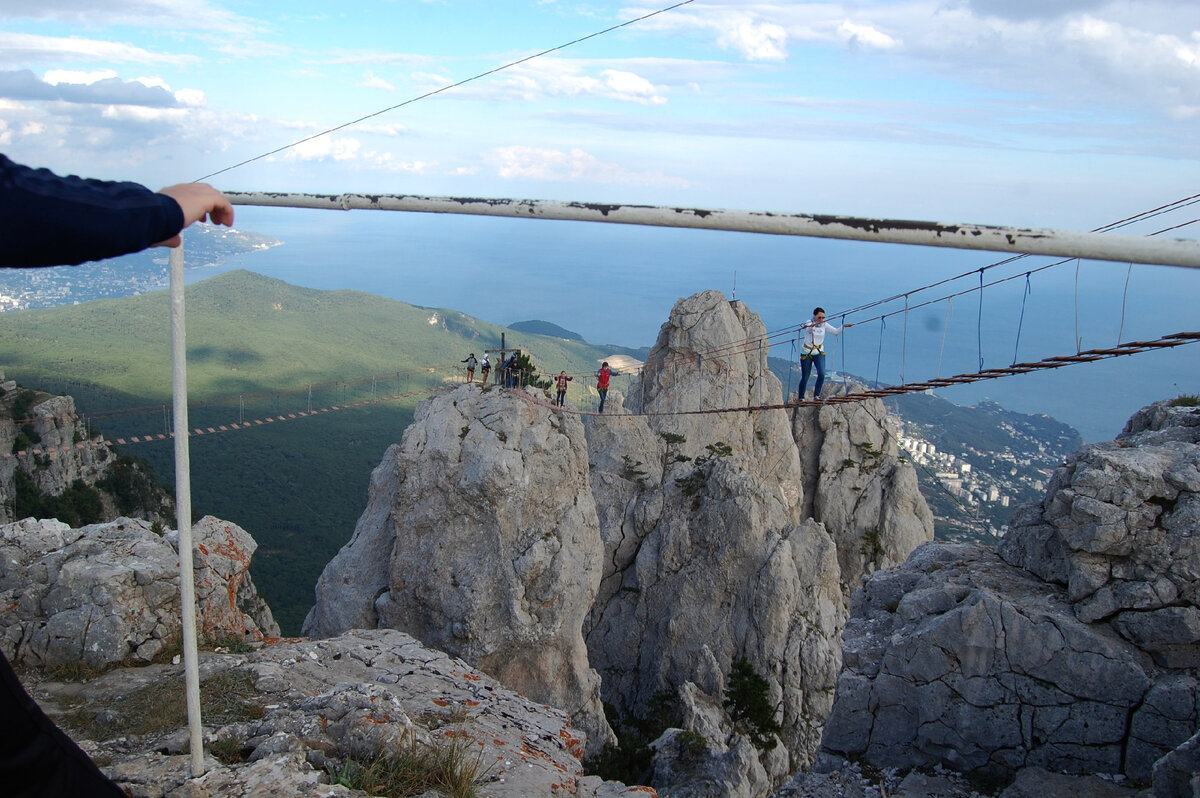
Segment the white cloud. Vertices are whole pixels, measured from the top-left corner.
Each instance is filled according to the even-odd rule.
[[[900,42],[894,38],[870,25],[860,25],[845,19],[838,27],[838,31],[844,38],[847,43],[853,46],[865,46],[883,50],[893,49],[900,46]]]
[[[46,81],[38,78],[29,70],[0,71],[0,96],[33,101],[58,101],[83,104],[115,104],[154,107],[168,107],[176,105],[176,100],[169,91],[159,86],[149,86],[139,81],[124,81],[116,77],[109,77],[107,72],[85,73],[60,72],[52,75],[53,81]]]
[[[130,105],[110,105],[103,108],[102,117],[109,120],[124,121],[130,121],[140,123],[170,123],[179,124],[186,116],[186,110],[176,108],[158,108]]]
[[[428,89],[435,89],[450,85],[456,82],[453,78],[441,74],[426,72],[414,72],[409,76],[413,82]]]
[[[665,98],[660,96],[652,83],[639,75],[626,71],[609,69],[601,72],[602,96],[647,105],[659,105],[667,102]]]
[[[745,59],[755,61],[781,61],[787,58],[787,32],[783,26],[777,24],[760,22],[749,17],[740,17],[719,25],[718,43],[722,48],[736,51]]]
[[[969,0],[968,5],[983,14],[1015,19],[1056,17],[1077,11],[1104,6],[1108,0]]]
[[[953,82],[957,94],[974,85],[986,91],[1001,91],[1051,99],[1067,107],[1152,109],[1173,118],[1200,104],[1200,3],[1171,0],[925,0],[818,2],[746,2],[742,0],[710,0],[644,21],[638,27],[674,35],[707,35],[745,60],[781,63],[796,45],[849,48],[861,57],[886,52],[888,69],[902,70],[905,78]],[[627,7],[622,14],[629,17],[647,9]]]
[[[168,91],[171,90],[169,85],[162,77],[146,76],[133,78],[134,81],[146,86],[162,88]]]
[[[548,58],[544,58],[506,70],[493,84],[473,87],[472,91],[478,96],[493,96],[498,93],[517,96],[528,101],[537,101],[549,97],[592,98],[607,99],[644,105],[660,105],[668,102],[655,85],[644,77],[632,71],[620,69],[601,69],[595,74],[587,73],[594,67],[590,62]]]
[[[381,153],[371,152],[366,156],[371,168],[422,175],[427,174],[434,170],[437,166],[437,162],[421,161],[398,161],[392,153]]]
[[[589,181],[597,183],[615,184],[664,185],[683,187],[690,185],[688,181],[667,176],[658,171],[638,172],[630,171],[617,164],[603,162],[588,152],[575,148],[568,151],[515,145],[493,149],[490,159],[501,178],[543,181]]]
[[[108,0],[100,4],[89,0],[38,0],[34,3],[23,0],[0,0],[0,19],[20,19],[53,20],[96,27],[111,25],[132,25],[140,27],[159,27],[178,30],[198,29],[231,32],[245,29],[251,22],[204,0]]]
[[[182,89],[177,91],[173,95],[180,105],[185,106],[199,107],[206,105],[206,97],[205,92],[195,89]]]
[[[75,84],[92,84],[102,80],[118,77],[118,73],[112,70],[100,70],[89,72],[85,72],[65,70],[49,70],[43,75],[43,80],[50,85],[57,85],[62,83]]]
[[[395,92],[395,87],[384,79],[377,76],[372,72],[368,70],[365,74],[360,86],[368,88],[373,88],[382,89],[391,92]]]
[[[408,132],[407,126],[399,123],[374,124],[360,123],[353,126],[352,129],[357,133],[367,133],[393,137],[404,135]]]
[[[339,138],[332,135],[325,135],[299,143],[287,150],[283,157],[287,160],[296,161],[322,161],[331,159],[335,161],[351,161],[358,158],[362,143],[357,139],[350,137],[343,137]]]
[[[137,47],[116,42],[76,37],[56,37],[0,31],[0,63],[26,65],[30,63],[57,62],[85,59],[143,63],[167,63],[181,65],[192,65],[200,60],[191,55],[156,53]]]

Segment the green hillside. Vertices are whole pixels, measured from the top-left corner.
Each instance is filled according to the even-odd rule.
[[[640,353],[508,330],[450,310],[422,308],[360,292],[307,290],[242,270],[187,287],[189,427],[207,427],[406,393],[410,395],[313,417],[191,438],[193,505],[196,516],[209,513],[244,526],[260,543],[252,574],[287,634],[295,634],[313,600],[313,587],[322,568],[349,536],[365,505],[369,474],[390,444],[398,442],[417,402],[430,392],[462,380],[461,361],[469,353],[499,347],[502,332],[509,346],[525,348],[541,372],[590,374],[604,356]],[[0,314],[0,369],[24,385],[73,395],[81,412],[110,439],[164,432],[170,428],[170,309],[166,291],[139,296]],[[170,441],[127,446],[124,451],[148,459],[165,483],[173,481],[174,465]],[[586,404],[587,380],[577,379],[567,400]]]

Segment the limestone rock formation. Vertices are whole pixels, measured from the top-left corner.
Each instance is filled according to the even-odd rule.
[[[1042,503],[1017,510],[1013,528],[996,553],[982,546],[924,545],[903,566],[874,575],[856,595],[845,637],[844,668],[822,745],[823,767],[834,767],[844,757],[880,766],[941,765],[1002,780],[1028,765],[1072,773],[1107,773],[1154,785],[1155,795],[1190,795],[1186,762],[1195,760],[1193,737],[1200,726],[1198,587],[1200,574],[1200,412],[1163,402],[1139,412],[1115,441],[1083,448],[1055,473]]]
[[[766,349],[744,346],[766,336],[759,318],[712,290],[678,301],[648,357],[644,376],[633,383],[625,403],[644,415],[628,415],[618,398],[609,417],[588,420],[592,484],[606,547],[604,581],[587,625],[588,653],[604,680],[604,697],[629,717],[640,715],[657,692],[677,693],[688,682],[719,707],[732,661],[744,656],[767,681],[772,704],[780,707],[783,743],[801,765],[814,750],[840,664],[838,639],[844,617],[834,545],[820,524],[803,519],[801,466],[784,410],[673,416],[676,412],[780,403],[781,387],[766,367]],[[705,357],[726,348],[730,353]]]
[[[815,511],[810,494],[817,490],[854,554],[845,556],[856,581],[863,559],[890,560],[857,554],[869,522],[879,544],[898,561],[919,541],[932,538],[932,519],[909,472],[904,501],[886,495],[902,482],[891,443],[888,477],[870,475],[838,484],[844,468],[826,468],[825,461],[877,439],[880,456],[888,456],[887,443],[865,431],[866,418],[843,406],[824,408],[826,452],[810,436],[812,417],[778,410],[701,414],[695,411],[780,404],[781,384],[766,366],[765,327],[745,306],[711,290],[678,301],[627,398],[608,399],[614,410],[587,423],[592,482],[606,550],[604,580],[586,630],[591,661],[604,678],[604,697],[628,716],[637,716],[661,690],[681,696],[688,683],[719,707],[733,660],[744,657],[767,682],[770,700],[778,709],[782,741],[791,758],[782,771],[806,767],[814,756],[840,664],[840,633],[845,619],[839,546]],[[712,748],[721,750],[732,731],[728,718],[704,734]],[[890,524],[880,505],[896,506],[896,517],[918,505],[924,513]],[[693,721],[684,721],[686,731],[702,731]]]
[[[920,492],[914,468],[900,460],[898,438],[881,400],[871,399],[852,403],[798,408],[793,412],[792,425],[804,470],[805,502],[804,515],[822,521],[837,547],[843,589],[849,594],[857,587],[863,575],[901,563],[915,547],[932,539],[933,516]],[[826,394],[831,397],[844,393],[844,386],[832,384]]]
[[[886,434],[869,432],[870,417],[848,408],[822,410],[819,444],[810,440],[809,421],[780,409],[695,413],[782,403],[780,381],[767,369],[764,326],[745,306],[711,290],[679,301],[628,395],[610,392],[604,414],[585,419],[547,407],[530,394],[463,386],[422,404],[401,445],[392,447],[373,474],[368,506],[352,538],[322,575],[304,633],[325,637],[353,627],[395,627],[466,660],[529,695],[566,710],[589,735],[589,752],[612,738],[600,710],[600,694],[625,720],[641,715],[652,701],[669,695],[682,725],[658,744],[658,777],[692,785],[724,784],[731,794],[762,795],[814,756],[840,665],[840,635],[846,612],[838,547],[806,496],[807,483],[853,553],[845,557],[855,581],[863,570],[901,560],[914,544],[932,538],[932,519]],[[780,724],[783,746],[760,762],[722,704],[731,664],[743,656],[764,679]],[[703,763],[692,762],[673,741],[681,731],[704,736],[709,754]],[[842,464],[849,452],[865,462],[851,472]],[[801,454],[814,457],[814,474],[805,474]],[[698,714],[685,708],[703,705],[716,711]]]
[[[430,645],[458,656],[532,698],[568,711],[595,751],[613,739],[600,703],[599,678],[589,664],[580,627],[599,587],[602,551],[595,506],[587,486],[588,467],[583,427],[578,418],[528,403],[501,391],[466,385],[422,404],[399,446],[390,448],[373,479],[373,487],[387,486],[390,494],[374,494],[355,535],[325,571],[318,586],[318,604],[304,624],[305,633],[318,636],[341,632],[343,623],[401,629]]]
[[[264,646],[246,655],[201,653],[201,693],[205,703],[205,773],[192,779],[184,714],[159,712],[152,719],[176,717],[175,724],[147,729],[146,715],[157,706],[183,702],[183,675],[180,667],[158,665],[116,670],[85,683],[39,683],[34,694],[50,715],[59,717],[109,776],[133,795],[167,798],[219,798],[274,795],[302,798],[369,795],[361,790],[331,784],[331,774],[354,773],[349,758],[365,763],[410,752],[440,751],[464,772],[475,771],[480,798],[554,798],[565,795],[598,798],[646,796],[648,791],[581,775],[582,745],[563,712],[521,696],[457,659],[427,648],[400,631],[362,630],[332,638]]]
[[[1055,473],[1041,506],[1026,507],[1014,518],[1013,529],[999,551],[1004,558],[1066,588],[1075,613],[1084,622],[1111,620],[1123,635],[1153,654],[1163,667],[1200,667],[1200,527],[1200,412],[1190,407],[1173,407],[1162,401],[1136,413],[1115,441],[1083,448]]]
[[[55,520],[27,520],[0,526],[0,607],[0,648],[12,662],[44,669],[81,663],[96,669],[124,662],[147,662],[180,639],[180,606],[178,536],[173,530],[160,537],[142,520],[124,518],[76,529]],[[257,544],[241,527],[207,516],[192,527],[199,633],[209,640],[253,641],[280,634],[278,626],[250,580],[249,563]]]
[[[10,381],[0,395],[0,524],[18,520],[29,515],[19,506],[17,479],[28,479],[34,491],[52,497],[59,497],[71,487],[80,484],[92,489],[112,472],[119,459],[116,450],[98,438],[89,439],[87,427],[77,414],[73,398],[65,395],[53,396],[21,388]],[[103,489],[97,491],[96,499],[101,506],[95,520],[126,514],[143,516],[149,519],[166,519],[170,514],[170,497],[153,487],[154,479],[139,463],[127,462],[122,465],[127,479],[137,484],[138,492],[145,495],[117,497]]]

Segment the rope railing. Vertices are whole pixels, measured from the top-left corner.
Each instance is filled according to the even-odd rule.
[[[620,415],[662,416],[744,412],[837,404],[946,387],[1036,371],[1057,369],[1067,365],[1090,362],[1149,351],[1172,348],[1200,340],[1200,331],[1176,332],[1156,339],[1125,342],[1112,347],[1085,350],[1072,354],[1052,356],[1035,361],[1015,362],[1005,367],[991,368],[945,377],[936,377],[926,380],[831,396],[822,400],[796,400],[773,404],[688,410],[625,413]],[[462,383],[445,381],[449,373],[461,380],[461,368],[441,367],[402,372],[415,375],[443,374],[438,383],[414,390],[400,391],[303,410],[292,410],[267,414],[237,422],[209,423],[187,429],[188,438],[257,428],[410,398],[425,397]],[[55,446],[32,446],[26,449],[0,454],[0,459],[51,454],[87,448],[157,442],[174,439],[175,432],[158,432],[98,439]],[[694,363],[694,358],[678,358],[644,365],[637,373],[613,374],[614,379],[640,376],[644,381],[649,370],[659,371],[676,361]],[[533,402],[578,415],[613,416],[577,407],[558,407],[518,391],[519,395]],[[334,380],[328,383],[364,383],[370,376]],[[210,399],[191,402],[188,407],[217,407]],[[590,394],[590,388],[581,384],[571,392]],[[753,347],[741,347],[728,355],[747,354]],[[298,395],[302,390],[272,392],[280,395]],[[503,380],[489,380],[491,387],[503,387]],[[587,373],[572,375],[586,378],[594,375]]]
[[[756,412],[849,403],[901,394],[923,392],[930,389],[968,383],[1043,370],[1050,370],[1077,363],[1085,363],[1160,349],[1173,348],[1200,340],[1200,331],[1188,331],[1169,334],[1157,339],[1130,342],[1110,348],[1086,350],[1075,354],[1048,357],[1038,361],[1016,363],[1007,367],[985,369],[953,376],[897,385],[828,397],[823,399],[788,401],[778,403],[715,408],[700,408],[695,410],[645,411],[610,414],[574,408],[561,408],[522,392],[517,393],[524,400],[560,411],[578,415],[618,418],[640,416],[677,416]]]

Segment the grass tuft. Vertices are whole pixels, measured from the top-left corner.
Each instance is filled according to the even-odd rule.
[[[421,743],[410,734],[405,744],[392,757],[381,754],[369,759],[349,757],[339,766],[328,768],[331,783],[366,792],[371,795],[389,798],[407,798],[435,790],[450,798],[477,798],[476,786],[481,776],[482,759],[474,740],[465,734],[440,738],[432,745]]]
[[[105,740],[124,735],[151,735],[172,732],[186,725],[186,703],[184,679],[180,676],[166,678],[157,683],[145,686],[123,696],[106,708],[94,705],[76,710],[63,717],[63,725],[95,740]],[[262,718],[265,710],[258,701],[255,687],[257,673],[244,669],[226,669],[214,673],[201,681],[201,710],[205,721],[219,725]]]

